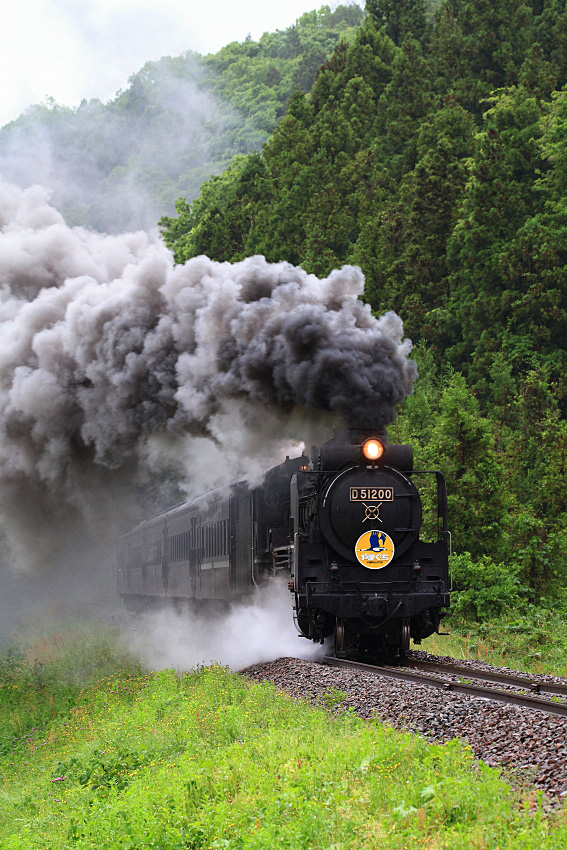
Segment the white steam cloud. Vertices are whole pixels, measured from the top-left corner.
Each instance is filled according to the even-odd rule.
[[[38,186],[25,191],[0,183],[0,522],[14,559],[24,568],[49,561],[67,530],[96,537],[117,531],[108,521],[122,518],[124,501],[134,485],[163,467],[180,470],[187,480],[242,474],[256,478],[292,440],[306,439],[308,426],[341,417],[350,427],[384,427],[394,419],[396,407],[411,390],[417,371],[399,318],[391,312],[377,320],[359,298],[365,284],[359,268],[345,267],[322,281],[287,263],[269,264],[260,256],[232,265],[199,257],[174,268],[169,250],[142,232],[108,237],[68,227]]]
[[[272,660],[282,655],[314,659],[325,652],[321,646],[299,637],[291,616],[291,599],[288,589],[276,579],[269,586],[259,591],[254,598],[233,605],[227,613],[212,617],[210,611],[174,614],[171,610],[139,616],[129,646],[148,668],[153,669],[173,668],[186,671],[202,664],[218,663],[237,671],[252,664]]]

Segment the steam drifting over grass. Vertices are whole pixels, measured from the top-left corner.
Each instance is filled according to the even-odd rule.
[[[227,611],[213,613],[207,609],[188,614],[184,612],[176,615],[170,610],[146,615],[136,621],[131,648],[144,664],[152,669],[171,667],[184,670],[203,664],[219,663],[236,671],[255,663],[274,659],[282,655],[313,659],[325,651],[320,646],[300,638],[292,621],[290,594],[282,582],[274,580],[269,587],[263,589],[252,599],[234,605]]]

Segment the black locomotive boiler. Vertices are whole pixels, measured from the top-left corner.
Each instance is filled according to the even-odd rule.
[[[214,491],[194,501],[188,501],[143,522],[120,539],[118,549],[118,589],[125,604],[134,611],[169,601],[179,606],[214,601],[228,603],[251,595],[271,577],[286,577],[293,599],[294,616],[301,635],[318,642],[334,635],[336,655],[376,658],[406,653],[411,637],[417,642],[438,630],[444,609],[449,605],[449,565],[450,535],[448,530],[446,487],[441,472],[414,472],[412,447],[388,444],[385,434],[351,430],[330,441],[317,452],[286,461],[268,472],[261,487],[250,488],[239,482],[228,491]],[[422,491],[427,494],[427,524],[423,522]]]

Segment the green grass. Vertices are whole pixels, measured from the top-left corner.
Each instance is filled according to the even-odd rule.
[[[103,676],[119,669],[139,670],[139,665],[118,650],[117,635],[110,631],[104,634],[97,630],[69,624],[33,640],[27,640],[25,645],[12,645],[0,655],[0,757],[4,757],[24,739],[36,737],[49,726],[54,718],[68,717],[83,685],[97,681]]]
[[[468,747],[456,741],[444,746],[427,744],[418,737],[346,714],[334,715],[293,700],[266,684],[254,684],[221,668],[200,669],[182,677],[171,671],[143,674],[117,658],[114,671],[72,696],[52,698],[61,709],[15,741],[0,759],[0,846],[9,850],[56,848],[158,848],[162,850],[238,848],[354,848],[409,848],[556,848],[567,846],[567,822],[562,813],[545,814],[539,793],[513,790],[495,770],[475,762]],[[93,676],[95,658],[108,667],[112,649],[101,640],[89,651],[86,638],[73,644],[74,657],[92,657],[84,668],[87,678]],[[54,667],[68,684],[70,675],[64,651],[43,666]],[[27,686],[33,661],[21,662],[21,686]],[[13,704],[2,701],[0,715],[8,729]],[[55,674],[44,687],[44,698],[61,685]],[[327,698],[330,708],[342,700],[343,693],[332,690]],[[21,687],[12,672],[12,690]]]
[[[537,607],[526,604],[518,611],[510,611],[499,617],[477,623],[454,616],[446,623],[446,630],[450,632],[449,637],[435,635],[412,647],[438,655],[447,655],[460,659],[479,659],[491,664],[508,667],[530,673],[546,673],[567,677],[567,611],[564,602],[552,608],[548,606]]]

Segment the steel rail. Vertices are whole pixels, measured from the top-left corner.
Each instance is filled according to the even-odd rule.
[[[474,669],[462,665],[450,663],[425,661],[410,658],[402,665],[412,669],[418,669],[435,673],[448,673],[465,677],[465,678],[496,682],[526,689],[534,693],[546,692],[567,697],[567,686],[543,681],[534,681],[522,676]]]
[[[327,656],[319,662],[326,665],[360,670],[378,676],[416,683],[451,692],[538,710],[550,714],[567,717],[567,704],[554,702],[536,697],[529,694],[521,695],[512,692],[461,683],[396,668],[375,666],[359,662]]]

